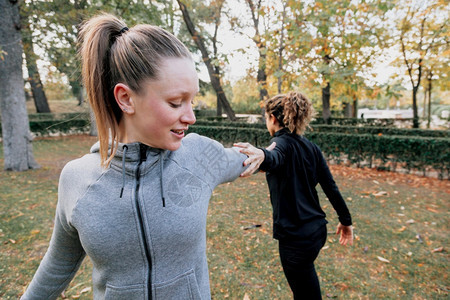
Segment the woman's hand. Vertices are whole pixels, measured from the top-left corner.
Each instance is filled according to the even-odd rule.
[[[247,155],[249,157],[243,162],[244,166],[250,166],[239,176],[244,177],[249,176],[256,172],[263,161],[264,161],[265,157],[264,152],[260,149],[255,147],[249,143],[235,143],[234,146],[237,147],[242,148],[240,152]],[[265,148],[268,150],[271,150],[275,148],[276,143],[272,143],[269,147]]]
[[[353,228],[350,224],[350,226],[345,226],[340,223],[339,223],[337,227],[337,229],[336,234],[340,234],[339,243],[342,245],[348,245],[346,244],[352,245],[353,243]]]

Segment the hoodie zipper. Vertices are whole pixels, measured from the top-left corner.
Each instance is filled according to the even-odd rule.
[[[136,182],[137,180],[135,195],[136,195],[135,199],[138,217],[140,227],[142,235],[144,246],[145,255],[147,259],[149,265],[148,272],[148,283],[147,281],[149,299],[152,299],[151,278],[151,265],[152,261],[148,247],[146,236],[145,226],[144,226],[141,207],[139,203],[139,199],[140,177],[140,169],[142,162],[146,161],[147,157],[146,156],[146,149],[147,151],[146,145],[140,144],[140,158],[138,166],[136,170]]]

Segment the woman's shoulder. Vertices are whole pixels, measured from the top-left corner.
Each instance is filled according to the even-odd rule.
[[[70,161],[64,166],[60,177],[60,181],[71,183],[88,180],[95,178],[99,176],[103,173],[104,169],[101,165],[100,157],[99,153],[90,153],[78,158]]]
[[[193,151],[196,153],[199,153],[199,151],[202,151],[208,148],[223,148],[222,144],[221,144],[217,141],[208,137],[200,135],[196,133],[189,133],[182,141],[182,145],[181,149],[188,152]]]

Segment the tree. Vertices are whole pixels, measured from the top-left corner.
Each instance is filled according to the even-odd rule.
[[[288,2],[287,1],[283,3],[282,19],[281,17],[281,20],[280,39],[278,51],[279,52],[278,65],[276,77],[278,78],[277,88],[279,95],[282,91],[282,86],[283,64],[283,53],[285,46],[285,32],[286,18],[286,14],[287,6]]]
[[[2,126],[4,157],[4,170],[22,171],[39,167],[35,161],[33,156],[28,116],[26,110],[22,68],[22,55],[23,53],[19,11],[19,5],[17,1],[13,0],[0,0],[0,11],[2,11],[2,16],[0,19],[0,44],[4,53],[3,57],[0,61],[0,105],[2,120]]]
[[[331,106],[332,84],[337,83],[345,84],[352,88],[349,95],[351,100],[346,100],[346,106],[353,105],[352,114],[356,116],[357,98],[360,83],[364,82],[361,78],[361,74],[367,73],[370,68],[376,53],[381,49],[377,46],[378,36],[382,30],[383,13],[390,7],[382,1],[337,1],[333,2],[322,0],[317,0],[310,4],[306,4],[300,1],[290,1],[289,6],[291,19],[288,34],[286,50],[288,56],[295,55],[299,60],[300,72],[308,72],[310,76],[316,77],[322,88],[322,117],[327,122],[331,116]]]
[[[221,84],[220,79],[220,70],[217,65],[215,69],[213,66],[208,49],[207,48],[203,36],[196,30],[186,6],[181,0],[177,0],[178,3],[183,16],[183,18],[188,30],[201,53],[204,62],[207,68],[211,83],[220,101],[222,107],[230,120],[234,121],[236,118],[234,112],[231,107],[227,99],[224,91]]]
[[[33,38],[31,24],[31,18],[30,11],[32,11],[33,2],[31,1],[28,5],[25,2],[21,2],[20,6],[21,14],[22,19],[26,22],[24,27],[22,30],[22,39],[24,48],[24,52],[26,57],[26,64],[28,72],[28,81],[30,84],[34,102],[35,103],[36,111],[39,113],[49,113],[50,109],[38,69],[37,65],[37,61],[38,57],[35,53],[33,46]]]
[[[268,96],[267,87],[266,58],[267,50],[264,35],[260,33],[260,26],[261,16],[263,13],[262,0],[257,0],[257,4],[252,0],[246,0],[250,10],[252,20],[255,33],[252,39],[257,47],[259,56],[258,61],[257,81],[259,85],[260,101],[264,101]]]
[[[398,26],[398,39],[400,43],[401,60],[406,68],[408,77],[412,87],[413,128],[419,128],[419,122],[417,96],[424,73],[424,65],[429,58],[433,48],[439,48],[443,45],[448,45],[448,37],[446,32],[448,25],[448,18],[440,16],[448,15],[448,5],[443,1],[418,2],[410,0],[402,2],[402,6],[397,7],[396,13],[400,15],[404,15]]]

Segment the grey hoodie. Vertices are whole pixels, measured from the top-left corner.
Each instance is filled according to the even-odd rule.
[[[120,144],[116,155],[107,169],[101,168],[98,143],[92,147],[90,154],[68,163],[62,171],[59,184],[59,192],[54,229],[48,250],[22,299],[55,299],[72,279],[87,253],[93,264],[93,299],[211,299],[206,252],[206,219],[209,200],[214,188],[219,184],[236,179],[244,169],[243,164],[246,156],[231,148],[224,148],[220,143],[196,134],[189,134],[183,139],[180,148],[174,152],[152,148],[136,143],[126,145]]]

